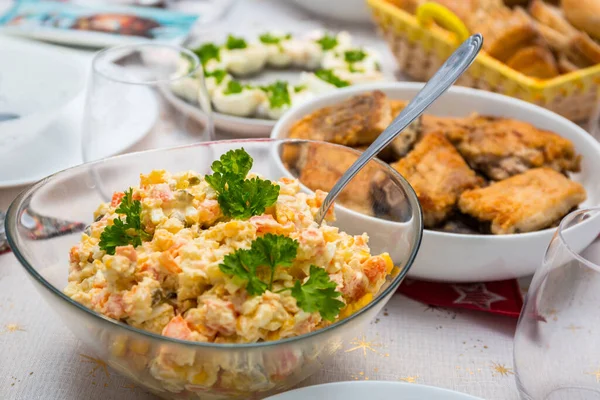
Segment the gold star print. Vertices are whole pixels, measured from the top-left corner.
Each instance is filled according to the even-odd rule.
[[[351,341],[350,344],[356,346],[345,351],[346,353],[351,352],[358,350],[362,350],[365,357],[367,354],[367,349],[374,353],[381,354],[375,349],[383,347],[381,344],[367,341],[365,335],[363,335],[361,340],[357,338]]]
[[[418,376],[406,376],[408,377],[403,377],[399,378],[399,381],[410,383],[416,383],[418,378]]]
[[[567,329],[572,331],[570,332],[576,333],[576,331],[582,329],[582,327],[574,325],[575,324],[571,324],[564,329]]]
[[[84,358],[86,359],[81,361],[94,364],[93,370],[90,371],[89,375],[95,376],[96,371],[100,369],[103,371],[107,378],[110,378],[110,374],[108,370],[107,364],[103,360],[95,358],[82,354],[79,355]]]
[[[494,377],[497,373],[498,374],[502,376],[514,375],[514,374],[511,368],[507,368],[504,364],[494,363],[492,363],[492,368],[495,372],[493,373]]]
[[[8,323],[3,331],[0,331],[0,334],[7,333],[22,332],[26,331],[19,325],[14,323],[10,323],[9,325]]]
[[[137,386],[135,384],[131,383],[129,384],[123,385],[122,388],[128,389],[134,393],[137,388]]]
[[[599,383],[600,383],[600,369],[597,369],[597,370],[593,372],[587,373],[585,374],[595,376],[596,382]]]

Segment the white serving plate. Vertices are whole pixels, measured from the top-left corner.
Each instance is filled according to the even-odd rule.
[[[425,229],[421,248],[408,276],[419,279],[459,282],[476,282],[502,280],[532,275],[540,264],[555,229],[548,229],[535,232],[509,235],[476,235],[439,232]],[[464,116],[474,112],[517,119],[530,123],[540,128],[550,130],[572,141],[578,153],[582,155],[582,172],[572,175],[572,179],[581,183],[587,191],[588,198],[580,207],[600,205],[600,181],[597,176],[600,166],[600,144],[579,126],[550,111],[526,102],[498,94],[462,87],[453,87],[428,109],[427,113],[445,116]],[[315,99],[293,108],[280,119],[273,130],[271,138],[284,138],[292,124],[303,116],[323,107],[334,104],[362,92],[379,89],[386,93],[390,98],[409,100],[423,87],[422,83],[383,83],[347,88]],[[580,247],[573,251],[580,251],[592,242],[596,233],[589,229],[589,224],[582,223],[576,226],[570,234],[578,235]],[[338,214],[343,213],[342,219],[355,212],[338,206]],[[362,216],[365,223],[372,223],[373,218]],[[360,217],[352,214],[353,220]],[[385,230],[385,223],[380,229]]]
[[[0,36],[0,113],[5,112],[15,113],[21,117],[13,120],[0,122],[0,157],[12,152],[21,144],[35,140],[40,133],[55,120],[58,114],[83,92],[85,86],[86,70],[85,58],[74,52],[25,40],[21,40]]]
[[[301,400],[316,399],[339,400],[392,400],[396,399],[409,400],[483,400],[466,394],[439,388],[410,383],[377,381],[362,381],[360,382],[342,382],[319,385],[302,388],[294,390],[270,397],[265,400]]]
[[[277,121],[273,120],[249,117],[241,117],[220,113],[213,110],[213,122],[216,130],[231,133],[234,137],[250,138],[269,137]],[[255,84],[269,84],[281,79],[295,85],[300,83],[301,69],[285,69],[267,68],[258,75],[240,78],[245,81],[249,81]],[[203,124],[207,121],[207,114],[197,105],[192,104],[177,96],[167,88],[163,88],[162,91],[167,101],[179,111]],[[242,37],[248,40],[256,40],[261,33],[267,31],[273,31],[290,32],[295,35],[302,36],[314,30],[323,30],[322,27],[310,24],[303,24],[303,28],[295,27],[291,29],[284,26],[255,27],[243,33],[232,32],[233,35]],[[192,40],[184,44],[187,48],[194,48],[208,42],[225,43],[228,34],[209,32],[205,32],[200,38]],[[391,58],[382,60],[382,72],[387,80],[395,80],[393,64]],[[353,41],[356,46],[367,46],[381,53],[387,51],[386,46],[380,47],[370,43],[364,43],[364,38],[353,37]]]

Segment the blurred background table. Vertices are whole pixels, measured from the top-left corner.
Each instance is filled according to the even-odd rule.
[[[363,332],[356,332],[355,339],[344,344],[344,349],[319,373],[302,384],[307,385],[346,380],[389,380],[432,385],[464,392],[490,400],[517,399],[512,363],[512,340],[517,319],[474,312],[429,307],[398,295],[394,296],[382,314]],[[0,255],[0,398],[5,400],[32,399],[155,399],[146,393],[113,371],[81,345],[41,299],[12,253]],[[201,36],[204,29],[227,32],[260,27],[268,28],[323,27],[333,30],[349,30],[358,41],[380,49],[389,65],[394,65],[383,41],[379,41],[372,27],[350,27],[333,21],[320,21],[282,0],[241,0],[218,22],[199,29],[196,35]],[[131,150],[179,145],[193,143],[197,138],[172,130],[173,109],[163,103],[160,122],[148,136]],[[467,289],[457,286],[456,290],[464,302],[494,302],[498,297],[483,286]],[[22,188],[0,190],[0,210],[5,210]],[[217,132],[217,139],[231,138],[226,132]],[[0,1],[0,12],[10,6],[10,2]]]

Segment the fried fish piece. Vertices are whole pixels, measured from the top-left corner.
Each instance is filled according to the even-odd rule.
[[[384,92],[377,90],[372,92],[359,94],[332,106],[322,108],[304,117],[293,125],[289,132],[289,137],[293,138],[319,140],[349,146],[359,146],[372,143],[379,134],[390,124],[393,119],[389,102]]]
[[[298,178],[300,182],[313,191],[318,190],[329,192],[342,175],[359,156],[356,151],[349,148],[343,148],[323,145],[316,143],[307,143],[298,148],[299,155],[294,166],[286,165],[289,169],[298,171]],[[370,187],[371,187],[374,179],[379,179],[374,161],[370,161],[349,183],[337,198],[336,202],[349,208],[367,215],[373,215]]]
[[[474,115],[468,118],[468,129],[457,129],[446,132],[446,136],[455,146],[471,167],[481,172],[493,180],[501,180],[523,172],[529,169],[543,166],[552,168],[562,173],[579,171],[581,157],[576,154],[574,146],[572,142],[552,132],[539,129],[529,123],[505,118]]]
[[[426,135],[407,156],[391,166],[404,176],[415,190],[424,213],[424,225],[428,228],[434,227],[446,219],[454,209],[460,194],[465,190],[478,187],[482,182],[470,168],[453,146],[442,133],[433,132]]]
[[[461,194],[458,204],[461,212],[473,216],[479,220],[492,223],[490,229],[493,234],[506,234],[535,231],[548,227],[586,199],[586,192],[582,185],[571,180],[560,173],[550,168],[536,168],[483,188],[468,190]]]

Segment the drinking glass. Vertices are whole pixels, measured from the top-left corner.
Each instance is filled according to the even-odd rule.
[[[600,280],[600,207],[574,211],[565,217],[559,226],[548,248],[541,266],[534,275],[517,327],[514,344],[514,361],[517,384],[522,399],[533,400],[585,400],[600,399]]]
[[[196,143],[212,139],[213,135],[211,104],[204,82],[202,67],[197,56],[190,50],[168,44],[142,43],[114,47],[101,51],[94,57],[85,106],[82,137],[83,161],[89,162],[120,153]]]

